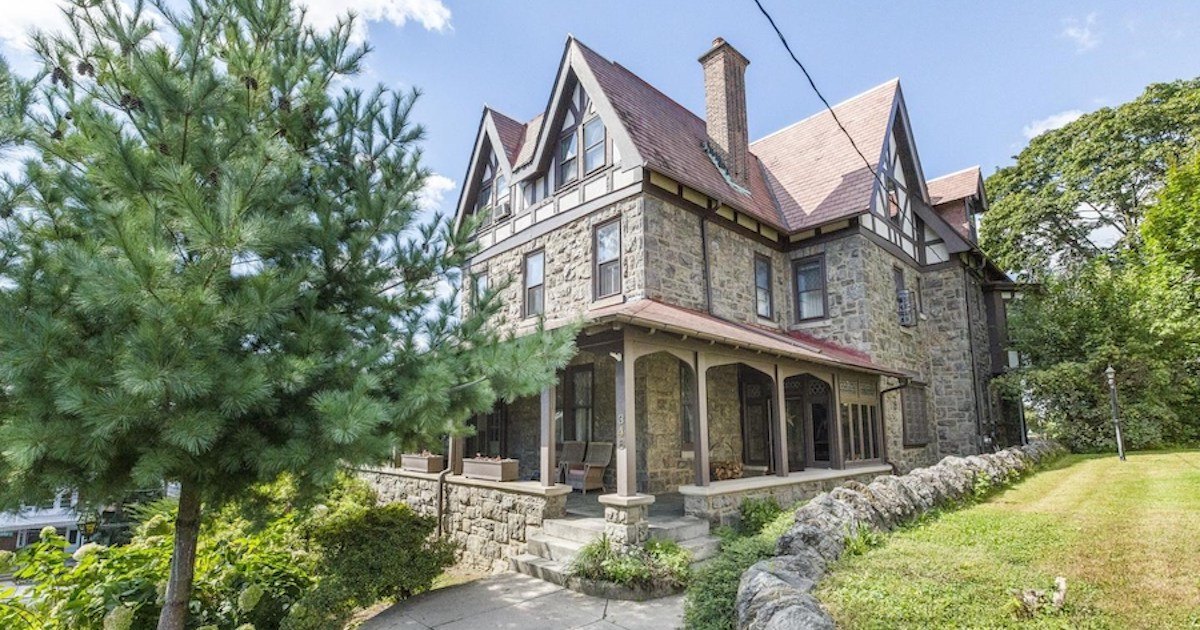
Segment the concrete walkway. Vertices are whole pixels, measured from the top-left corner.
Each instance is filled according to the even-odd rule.
[[[574,628],[590,630],[666,630],[682,627],[683,595],[641,603],[594,598],[522,574],[506,573],[426,593],[395,605],[363,623],[362,630],[401,630],[510,628],[524,630],[564,630]]]

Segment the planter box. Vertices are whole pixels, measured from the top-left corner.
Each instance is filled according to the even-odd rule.
[[[406,471],[426,473],[436,473],[440,472],[445,468],[443,455],[403,454],[401,456],[401,468]]]
[[[464,459],[463,464],[463,475],[469,478],[501,482],[518,480],[518,460],[514,459],[493,460],[473,459]]]

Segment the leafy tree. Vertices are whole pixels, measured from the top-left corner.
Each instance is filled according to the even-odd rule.
[[[1148,207],[1154,203],[1169,166],[1184,160],[1200,143],[1200,78],[1150,85],[1137,99],[1114,108],[1104,108],[1085,115],[1063,127],[1035,137],[1017,157],[1014,165],[1000,169],[985,182],[992,202],[981,226],[981,246],[1001,267],[1041,276],[1052,266],[1087,260],[1111,250],[1121,251],[1138,242],[1138,227]],[[1111,247],[1093,240],[1095,231],[1102,229],[1118,237]]]
[[[485,323],[500,310],[490,297],[456,318],[456,295],[437,296],[472,252],[468,225],[455,230],[441,216],[422,223],[416,197],[426,177],[418,145],[425,133],[410,117],[417,93],[343,87],[359,73],[367,48],[351,46],[349,19],[328,32],[316,32],[286,0],[193,0],[180,12],[169,2],[128,8],[115,0],[78,0],[66,9],[68,32],[33,38],[44,71],[28,85],[6,77],[6,94],[32,89],[29,105],[5,96],[6,129],[34,155],[0,187],[0,380],[0,508],[72,487],[96,502],[168,480],[181,484],[169,576],[159,628],[183,629],[192,587],[202,503],[213,509],[286,472],[306,491],[331,483],[339,466],[381,462],[394,446],[411,447],[463,430],[466,417],[491,408],[496,398],[531,394],[549,381],[571,353],[571,330],[506,340]]]

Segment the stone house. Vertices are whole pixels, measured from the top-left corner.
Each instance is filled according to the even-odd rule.
[[[612,445],[613,457],[598,498],[604,529],[617,540],[635,543],[654,533],[655,500],[700,521],[728,522],[746,496],[774,496],[782,503],[799,500],[845,480],[933,464],[947,454],[970,455],[1024,441],[1020,405],[991,391],[989,380],[1007,368],[1004,306],[1016,288],[977,248],[974,217],[988,208],[978,167],[927,181],[923,172],[898,79],[886,82],[832,108],[821,112],[751,143],[748,134],[745,83],[748,60],[720,38],[700,57],[706,100],[705,117],[696,115],[616,63],[569,37],[545,110],[525,123],[485,107],[458,206],[458,221],[475,217],[479,250],[465,271],[466,309],[481,290],[495,292],[504,309],[496,324],[519,333],[579,321],[578,353],[555,386],[538,397],[504,404],[474,422],[478,433],[451,449],[451,484],[459,475],[463,453],[516,458],[521,480],[494,488],[542,497],[545,512],[527,522],[540,529],[542,518],[592,514],[582,498],[561,484],[557,463],[564,442]],[[508,526],[501,553],[532,551],[534,530],[515,536]],[[393,481],[393,499],[430,493]],[[464,524],[462,536],[488,539],[488,533]]]

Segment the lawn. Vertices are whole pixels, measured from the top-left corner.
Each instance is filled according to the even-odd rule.
[[[950,512],[885,537],[882,545],[838,562],[816,593],[842,628],[948,627],[1200,628],[1200,451],[1132,453],[1125,463],[1114,457],[1072,456],[977,505]],[[1014,616],[1012,589],[1033,588],[1052,591],[1056,575],[1068,579],[1067,604],[1059,614],[1043,614],[1032,621]]]

